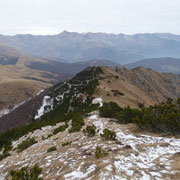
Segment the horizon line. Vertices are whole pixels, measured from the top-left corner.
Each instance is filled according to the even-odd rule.
[[[129,36],[138,35],[151,34],[149,35],[158,34],[165,34],[178,35],[176,36],[180,35],[180,34],[177,34],[169,32],[152,32],[136,33],[129,34],[127,33],[128,34],[124,33],[114,33],[102,32],[98,32],[100,31],[94,32],[90,31],[84,32],[70,31],[64,30],[58,33],[43,33],[45,34],[41,33],[42,34],[38,33],[20,33],[9,35],[11,34],[4,34],[0,33],[0,35],[7,36],[12,36],[25,35],[40,36],[54,36],[64,33],[72,33],[83,34],[81,35],[90,33],[93,34],[107,34],[111,35],[109,34],[114,35],[125,35]]]

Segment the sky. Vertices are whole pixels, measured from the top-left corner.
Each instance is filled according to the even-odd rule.
[[[8,35],[23,34],[40,34],[44,35],[49,34],[58,34],[64,30],[72,32],[102,32],[119,34],[120,33],[128,34],[145,33],[154,33],[158,32],[163,33],[169,33],[180,34],[180,0],[0,0],[0,34]]]

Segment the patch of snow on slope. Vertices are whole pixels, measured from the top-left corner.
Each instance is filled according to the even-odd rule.
[[[97,98],[93,99],[92,104],[98,104],[99,102],[101,108],[103,105],[103,101],[102,97]]]
[[[41,94],[43,91],[44,93],[44,90],[40,90],[36,95],[37,96]]]
[[[64,174],[65,179],[75,180],[76,179],[83,179],[87,177],[88,175],[89,174],[94,171],[95,171],[96,167],[96,165],[94,164],[90,166],[89,167],[86,171],[86,173],[80,171],[80,167],[75,171],[72,172],[65,175]]]
[[[32,98],[28,98],[28,99],[20,103],[15,105],[12,109],[5,109],[0,111],[0,118],[3,116],[8,114],[17,108],[22,105],[27,101],[31,99]]]
[[[3,116],[8,114],[17,108],[22,105],[26,102],[32,98],[29,98],[27,99],[26,100],[21,102],[21,103],[16,104],[12,109],[4,109],[0,111],[0,118]],[[37,96],[41,94],[43,91],[44,93],[44,90],[40,90],[36,95]]]
[[[47,112],[48,112],[45,108],[46,106],[50,106],[50,110],[54,109],[53,108],[53,99],[50,98],[50,96],[45,96],[43,100],[43,101],[42,105],[38,111],[38,113],[39,114],[35,115],[35,119],[38,119],[39,118]]]

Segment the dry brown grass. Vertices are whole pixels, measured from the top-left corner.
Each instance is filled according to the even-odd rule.
[[[4,66],[0,65],[0,110],[4,109],[17,104],[32,96],[36,94],[41,90],[51,86],[54,81],[54,79],[50,79],[43,77],[44,75],[49,73],[47,72],[32,70],[27,68],[14,66]]]
[[[142,68],[136,69],[131,71],[127,70],[123,70],[123,73],[119,71],[120,72],[115,72],[112,68],[102,67],[104,74],[102,77],[105,79],[100,80],[100,85],[96,89],[94,96],[101,96],[104,102],[108,102],[112,101],[117,103],[119,106],[124,107],[130,106],[131,107],[138,107],[139,103],[141,103],[147,106],[153,105],[161,101],[165,100],[165,97],[170,97],[177,98],[180,93],[180,84],[179,86],[180,79],[176,79],[173,75],[169,74],[163,74],[157,73],[148,69]],[[113,93],[112,90],[117,90],[125,95],[118,95]],[[176,89],[176,93],[175,90],[173,90]]]

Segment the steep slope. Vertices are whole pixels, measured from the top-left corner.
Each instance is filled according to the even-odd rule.
[[[44,99],[42,103],[42,107],[38,102],[38,105],[32,106],[32,104],[37,104],[36,100],[31,99],[21,106],[10,113],[0,118],[0,133],[4,132],[17,126],[30,123],[35,120],[35,116],[41,117],[44,113],[45,112],[43,111],[48,112],[52,110],[53,107],[53,112],[49,114],[47,113],[47,118],[45,115],[45,120],[50,118],[53,123],[53,121],[51,115],[53,113],[55,117],[54,116],[56,122],[56,115],[60,113],[65,113],[70,111],[71,109],[71,102],[73,105],[77,103],[84,97],[87,101],[87,104],[82,106],[81,110],[85,108],[89,108],[89,101],[93,97],[89,96],[90,99],[86,99],[86,96],[80,93],[90,94],[91,96],[96,86],[98,83],[98,74],[103,71],[99,68],[91,67],[93,68],[88,68],[84,71],[81,72],[74,77],[74,78],[67,82],[57,84],[45,92],[44,97]],[[26,111],[26,109],[31,109],[31,113],[30,114],[26,113],[21,113]],[[78,96],[79,100],[76,103],[76,98],[74,97]],[[83,105],[79,102],[79,106]],[[38,112],[38,108],[40,108],[39,110]],[[73,109],[74,110],[75,106]]]
[[[179,153],[180,143],[180,139],[170,138],[159,136],[161,135],[149,134],[138,131],[137,127],[132,124],[124,125],[112,122],[107,118],[100,118],[96,111],[88,115],[85,119],[85,126],[94,124],[99,131],[94,137],[88,137],[84,135],[82,131],[71,134],[68,131],[70,127],[63,132],[60,132],[47,138],[49,134],[53,133],[54,130],[60,126],[64,125],[64,123],[59,123],[55,126],[48,126],[30,133],[16,141],[13,142],[13,147],[14,149],[26,139],[34,137],[38,142],[22,152],[12,151],[12,155],[0,162],[0,179],[4,179],[8,175],[8,171],[13,169],[16,170],[26,166],[32,166],[37,163],[42,169],[41,177],[46,180],[53,179],[71,180],[82,179],[93,179],[91,180],[100,179],[140,179],[144,180],[151,179],[167,179],[178,180],[180,176]],[[117,137],[115,141],[109,140],[110,141],[104,140],[99,136],[105,127],[106,128],[113,130],[117,133]],[[108,152],[108,155],[103,158],[97,159],[95,155],[96,148],[98,145]],[[56,150],[51,152],[47,153],[47,149],[56,146]],[[71,142],[69,145],[63,146],[62,143]]]
[[[100,117],[100,107],[103,107],[104,102],[113,101],[119,103],[122,107],[128,105],[138,107],[140,95],[146,100],[145,105],[154,104],[156,98],[167,98],[162,94],[170,93],[174,86],[177,86],[177,92],[173,92],[172,95],[175,99],[179,91],[179,80],[177,75],[157,73],[151,70],[143,68],[138,68],[130,71],[123,68],[114,70],[107,67],[91,67],[79,73],[70,81],[58,84],[52,87],[47,91],[42,93],[19,107],[8,115],[1,118],[0,122],[6,130],[19,125],[27,124],[8,131],[0,136],[0,179],[10,178],[9,170],[17,170],[28,165],[31,167],[37,163],[42,169],[41,177],[44,179],[139,179],[150,179],[154,178],[161,179],[179,179],[180,175],[179,157],[180,141],[179,137],[162,137],[168,134],[157,134],[141,130],[134,124],[119,124],[116,119]],[[111,130],[109,135],[105,137],[105,128]],[[162,93],[160,97],[154,97],[153,94],[160,94],[160,90]],[[107,91],[110,95],[109,99],[105,99]],[[111,133],[116,134],[114,138],[110,137]],[[121,95],[126,100],[126,104],[121,98]],[[8,127],[3,125],[8,121]],[[89,124],[91,127],[89,131],[87,127]],[[152,97],[152,102],[147,101]],[[152,85],[152,91],[148,85]],[[9,126],[13,121],[13,126]],[[156,78],[154,81],[150,78]],[[29,114],[26,112],[30,109]],[[95,127],[95,131],[91,130]],[[172,80],[176,77],[178,79]]]
[[[137,67],[142,66],[146,68],[150,68],[154,70],[155,71],[160,72],[164,72],[171,73],[180,74],[180,59],[170,58],[171,57],[167,57],[163,58],[158,58],[146,59],[138,61],[133,63],[125,64],[124,66],[130,69],[136,68]]]
[[[43,62],[43,60],[36,58],[34,58],[31,56],[23,53],[14,48],[8,46],[2,45],[0,45],[0,103],[0,116],[8,112],[8,111],[13,109],[13,107],[22,102],[35,95],[42,90],[49,87],[53,84],[58,81],[58,75],[51,73],[51,72],[32,69],[31,69],[26,66],[30,63],[35,62]]]
[[[95,95],[102,97],[105,102],[113,101],[117,103],[122,107],[130,106],[131,107],[137,107],[140,103],[146,106],[153,105],[159,102],[163,101],[167,99],[167,97],[178,98],[180,95],[180,76],[172,74],[165,74],[158,73],[152,70],[141,67],[135,69],[129,70],[125,68],[117,68],[116,71],[112,69],[107,67],[103,67],[104,77],[103,79],[99,81],[100,84],[95,91]]]
[[[71,106],[70,103],[74,97],[78,97],[81,99],[73,103],[79,103],[80,106],[81,104],[79,101],[87,98],[87,94],[91,100],[93,96],[94,97],[102,97],[103,102],[108,102],[112,101],[117,103],[121,107],[125,107],[129,106],[131,107],[138,108],[141,103],[145,106],[153,105],[162,101],[164,101],[169,97],[175,99],[180,96],[180,78],[178,75],[170,74],[163,74],[155,72],[149,69],[146,69],[142,67],[131,70],[128,70],[124,68],[117,68],[114,70],[108,67],[91,67],[77,74],[74,78],[69,81],[62,83],[58,84],[48,91],[48,99],[44,99],[45,101],[40,112],[42,116],[44,109],[47,113],[53,106],[55,111],[58,115],[61,111],[63,113],[71,110]],[[22,110],[14,113],[17,114],[12,116],[13,112],[7,115],[0,118],[0,125],[1,123],[0,131],[1,133],[7,130],[17,126],[31,122],[34,120],[33,116],[25,115],[24,119],[20,118]],[[38,113],[36,108],[31,108],[31,103],[27,106],[32,109],[34,117]],[[85,106],[80,107],[85,109]],[[24,108],[22,104],[22,109]],[[55,108],[57,105],[57,109]],[[72,109],[74,110],[74,106]]]
[[[119,34],[93,33],[81,33],[69,32],[65,31],[59,34],[50,36],[17,35],[15,36],[0,36],[0,43],[1,43],[15,47],[25,52],[39,56],[54,57],[60,59],[64,59],[70,62],[74,62],[95,59],[108,59],[120,64],[136,61],[144,58],[171,57],[180,58],[180,53],[179,48],[180,46],[179,35],[167,34],[157,34],[159,33],[151,34],[139,34],[131,35]]]
[[[77,73],[90,66],[96,66],[100,65],[115,66],[115,63],[110,61],[96,60],[88,61],[81,63],[69,63],[59,62],[47,59],[41,59],[28,54],[23,53],[14,48],[5,45],[1,45],[0,48],[0,107],[0,111],[3,110],[0,114],[4,114],[2,113],[9,110],[6,110],[16,105],[38,93],[39,91],[44,89],[59,81],[63,81],[71,78]],[[6,109],[5,111],[2,109]]]

